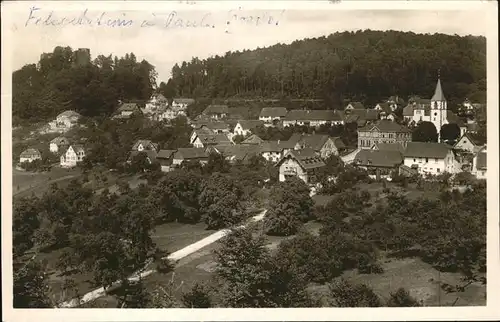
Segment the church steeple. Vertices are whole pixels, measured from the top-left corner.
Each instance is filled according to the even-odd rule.
[[[431,97],[431,101],[446,101],[445,97],[442,90],[440,79],[440,74],[438,71],[438,79],[434,94],[432,98]]]

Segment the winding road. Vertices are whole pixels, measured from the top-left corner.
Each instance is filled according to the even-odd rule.
[[[189,255],[194,253],[207,246],[219,240],[225,236],[230,232],[230,229],[223,229],[208,236],[169,255],[166,258],[175,262]],[[58,308],[72,308],[92,301],[98,298],[105,296],[106,292],[103,287],[87,293],[79,300],[76,298],[62,303],[56,307]],[[130,281],[135,281],[148,276],[156,272],[156,270],[148,270],[138,274],[133,274],[127,279]],[[263,219],[267,210],[263,210],[263,211],[249,220],[247,224],[239,226],[238,228],[244,228],[251,223],[259,221]],[[119,286],[120,281],[115,281],[107,290]]]

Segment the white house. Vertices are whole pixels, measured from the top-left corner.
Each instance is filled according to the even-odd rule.
[[[472,174],[476,176],[476,178],[481,179],[486,179],[487,177],[487,150],[485,145],[484,147],[479,150],[475,155],[473,159]]]
[[[70,129],[76,125],[81,116],[80,114],[76,112],[71,110],[68,110],[61,113],[57,116],[55,120],[49,123],[49,126],[52,131],[63,132],[64,132]]]
[[[77,165],[77,162],[81,162],[85,156],[85,151],[82,145],[72,145],[68,147],[68,149],[61,155],[60,160],[60,165],[65,168],[74,167]]]
[[[467,132],[459,139],[457,141],[454,146],[454,149],[460,150],[467,151],[471,153],[477,153],[483,146],[485,142],[482,142],[477,135],[478,134]]]
[[[287,114],[287,109],[284,107],[263,107],[259,115],[259,120],[260,120],[269,125],[273,125],[273,122],[282,120]]]
[[[20,156],[20,163],[27,162],[32,162],[35,160],[41,160],[42,158],[40,151],[36,150],[38,149],[29,148],[21,153]]]
[[[179,109],[184,110],[190,105],[196,102],[195,101],[195,100],[191,98],[174,98],[171,105],[174,109]]]
[[[325,166],[325,162],[310,149],[302,149],[304,150],[297,151],[293,150],[288,152],[278,161],[277,165],[279,168],[279,181],[284,181],[288,178],[296,176],[303,180],[307,184],[316,182],[318,178],[316,171]]]
[[[49,145],[49,149],[52,153],[56,153],[60,150],[63,150],[69,146],[69,144],[70,144],[68,139],[64,137],[57,137],[52,140],[51,140]]]
[[[452,147],[444,143],[424,142],[408,142],[405,150],[403,154],[404,158],[404,165],[417,170],[419,174],[427,174],[438,175],[445,172],[453,174],[457,173],[461,171],[461,165],[456,159]]]
[[[343,124],[344,122],[342,115],[336,111],[332,110],[290,110],[287,114],[283,121],[283,126],[285,127],[297,125],[302,126],[311,126],[318,127],[322,125],[326,125]]]
[[[161,94],[154,94],[151,98],[145,105],[144,113],[148,113],[154,111],[154,110],[159,108],[168,106],[168,100]]]
[[[159,149],[159,147],[157,143],[154,143],[149,140],[140,140],[136,141],[131,150],[133,151],[137,151],[141,152],[142,151],[149,150],[158,151]]]
[[[235,135],[239,135],[246,136],[253,133],[252,132],[252,131],[259,126],[264,124],[263,121],[257,120],[240,120],[236,125],[233,131],[234,136]]]

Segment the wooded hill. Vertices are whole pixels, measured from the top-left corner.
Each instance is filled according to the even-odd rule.
[[[324,37],[296,41],[288,45],[279,44],[266,48],[236,52],[228,52],[223,56],[217,56],[203,60],[196,58],[172,67],[172,77],[167,84],[161,83],[160,90],[167,96],[226,98],[232,97],[299,98],[311,98],[324,99],[327,108],[342,108],[346,100],[361,101],[370,107],[393,94],[407,97],[413,95],[430,98],[433,93],[439,69],[445,94],[450,106],[455,105],[467,97],[473,101],[484,102],[486,97],[486,39],[482,37],[435,34],[417,34],[409,32],[367,30],[363,31],[337,33]]]

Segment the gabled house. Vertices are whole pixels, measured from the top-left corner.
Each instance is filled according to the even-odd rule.
[[[162,173],[163,172],[168,172],[172,170],[173,160],[174,155],[176,151],[177,150],[159,150],[156,156],[156,161],[160,164]]]
[[[487,151],[486,146],[484,146],[476,153],[473,159],[472,174],[476,176],[476,178],[481,179],[486,179],[487,177]]]
[[[180,148],[173,154],[172,165],[174,166],[178,166],[185,162],[200,162],[202,165],[208,163],[208,154],[204,148]]]
[[[258,136],[254,134],[253,134],[241,142],[242,145],[260,145],[264,143],[265,141],[263,140]]]
[[[211,147],[211,151],[223,155],[225,159],[232,163],[240,162],[245,163],[249,161],[251,157],[259,155],[260,147],[255,145],[216,145]]]
[[[273,124],[277,121],[281,121],[287,114],[287,109],[284,107],[263,107],[259,115],[259,120],[260,120],[264,122],[268,125],[272,125]]]
[[[365,149],[371,149],[375,143],[399,143],[405,146],[407,142],[411,141],[411,132],[408,128],[391,121],[387,120],[381,120],[376,123],[370,124],[358,129],[358,147]]]
[[[114,114],[113,119],[126,119],[130,118],[133,114],[142,114],[142,112],[137,103],[122,103],[117,110],[115,116]]]
[[[390,151],[396,151],[400,153],[401,154],[403,154],[405,150],[405,147],[400,143],[375,143],[371,150]]]
[[[344,123],[341,114],[336,111],[332,110],[290,110],[287,114],[283,120],[283,125],[284,127],[297,125],[302,126],[311,126],[318,127],[321,125],[327,125],[342,124]]]
[[[417,170],[419,174],[427,174],[438,175],[445,172],[453,174],[461,171],[461,167],[459,163],[456,159],[452,147],[444,143],[424,142],[408,142],[403,155],[404,157],[404,165],[410,168]]]
[[[233,145],[233,143],[229,137],[225,134],[207,134],[201,133],[197,135],[192,144],[195,148],[205,148],[209,146],[216,145]]]
[[[30,148],[28,149],[27,149],[20,154],[20,163],[27,162],[31,163],[32,162],[36,160],[41,160],[42,158],[42,156],[39,150],[31,148]]]
[[[202,115],[209,117],[209,118],[217,120],[222,119],[227,117],[229,110],[228,106],[226,105],[222,105],[212,104],[207,107],[202,113]]]
[[[195,100],[191,98],[174,98],[172,101],[172,107],[176,109],[180,109],[184,110],[190,105],[194,104],[195,102]]]
[[[360,102],[350,102],[345,108],[345,110],[360,109],[365,109],[364,105]]]
[[[283,144],[283,141],[277,140],[279,141],[266,141],[260,145],[260,155],[266,160],[272,162],[277,162],[282,158],[283,154],[285,148]],[[293,150],[293,146],[288,149],[289,150]]]
[[[319,178],[317,176],[317,171],[326,165],[322,159],[311,149],[303,149],[298,151],[289,151],[280,159],[276,165],[279,169],[279,181],[284,181],[288,178],[296,176],[303,180],[306,184],[313,184],[317,182]]]
[[[457,140],[457,141],[453,147],[454,149],[459,150],[467,151],[474,154],[478,152],[484,145],[487,142],[483,142],[478,135],[474,133],[466,132],[461,138]]]
[[[234,128],[233,133],[234,135],[238,135],[245,136],[252,134],[252,131],[256,130],[254,129],[264,124],[263,121],[257,120],[239,120]]]
[[[192,124],[192,128],[197,129],[206,128],[210,130],[214,133],[219,133],[230,134],[232,129],[230,124],[228,122],[216,121],[197,121]]]
[[[66,149],[70,144],[69,140],[67,138],[63,137],[59,136],[61,137],[57,137],[50,141],[49,148],[50,152],[55,153],[59,152],[58,151]]]
[[[401,152],[397,150],[382,150],[374,149],[370,150],[362,149],[356,155],[353,163],[358,167],[362,168],[367,170],[370,175],[376,175],[378,179],[382,176],[389,176],[393,173],[399,173],[399,168],[403,163],[403,156]]]
[[[68,110],[59,114],[54,121],[50,122],[49,125],[51,131],[62,132],[64,132],[70,129],[76,125],[81,117],[82,116],[78,113],[72,110]]]
[[[60,161],[60,166],[66,168],[74,167],[76,166],[78,162],[82,162],[84,157],[85,157],[85,151],[83,145],[71,145],[61,154]]]
[[[387,101],[391,109],[391,111],[394,111],[400,107],[403,107],[405,103],[405,101],[400,97],[396,95],[397,96],[391,96]]]
[[[303,134],[298,141],[294,144],[294,150],[299,150],[307,148],[312,149],[316,154],[325,159],[332,155],[339,155],[341,151],[345,150],[345,146],[341,139],[337,137],[333,138],[327,135],[317,134]],[[292,141],[298,136],[294,136],[291,141]]]
[[[396,119],[396,116],[391,107],[390,103],[386,102],[381,102],[383,103],[378,103],[374,108],[374,110],[379,111],[380,119],[387,119],[393,121]]]
[[[148,113],[152,112],[157,109],[168,106],[168,100],[161,94],[154,94],[150,99],[145,105],[144,113]]]
[[[206,126],[202,126],[197,128],[196,129],[195,127],[191,133],[190,138],[190,144],[194,144],[195,140],[197,139],[198,135],[211,135],[216,134],[215,132],[210,129]]]
[[[132,151],[136,151],[140,152],[148,150],[154,151],[158,151],[159,147],[160,146],[156,143],[154,143],[149,140],[139,140],[135,142],[131,149]]]
[[[232,107],[228,108],[227,118],[231,120],[237,121],[240,120],[245,120],[252,119],[251,115],[250,117],[250,112],[248,107]]]

